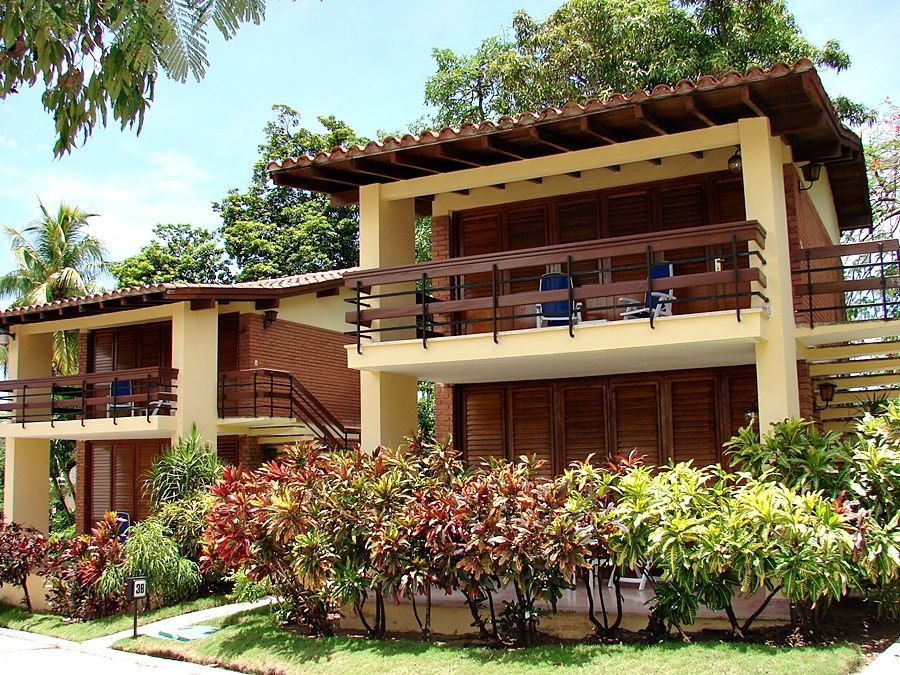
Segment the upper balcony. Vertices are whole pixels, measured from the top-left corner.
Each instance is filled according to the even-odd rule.
[[[156,366],[82,375],[0,381],[0,437],[14,436],[41,438],[97,439],[125,434],[133,438],[167,436],[175,427],[174,415],[178,401],[177,388],[178,371],[172,368]]]
[[[427,377],[446,382],[458,382],[632,372],[664,367],[691,367],[752,362],[754,342],[762,337],[766,302],[765,231],[756,221],[730,223],[486,254],[350,274],[344,280],[357,294],[346,320],[355,327],[350,355],[351,367]],[[565,280],[557,290],[541,290],[541,278],[550,272]],[[563,320],[542,321],[548,306],[563,307]],[[653,311],[638,312],[648,301]]]

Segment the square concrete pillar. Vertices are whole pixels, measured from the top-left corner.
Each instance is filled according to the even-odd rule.
[[[771,137],[769,122],[766,117],[739,120],[740,145],[742,161],[746,217],[759,221],[766,231],[765,270],[767,285],[765,292],[770,301],[770,315],[767,325],[767,337],[758,342],[755,348],[760,430],[764,434],[771,424],[789,417],[798,417],[800,413],[797,371],[797,354],[794,333],[795,327],[789,241],[785,200],[784,174],[785,148],[780,139]]]
[[[218,313],[215,307],[210,309],[192,310],[188,301],[177,305],[172,316],[172,367],[178,369],[177,386],[176,426],[178,435],[183,436],[190,432],[192,426],[196,426],[202,438],[214,448],[216,444],[218,412],[217,407],[218,329]]]

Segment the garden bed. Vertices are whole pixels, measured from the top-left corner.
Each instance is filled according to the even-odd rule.
[[[0,627],[30,632],[73,641],[80,642],[110,635],[131,628],[133,624],[132,614],[122,613],[89,621],[71,621],[57,615],[45,613],[30,614],[23,609],[7,606],[0,606]],[[219,595],[195,599],[139,614],[139,625],[143,625],[183,614],[228,604],[226,596]]]
[[[722,674],[783,673],[793,675],[840,675],[853,672],[864,662],[860,647],[845,642],[797,647],[719,641],[710,639],[690,643],[670,642],[649,646],[629,642],[612,645],[590,644],[547,644],[526,649],[504,650],[464,643],[462,638],[449,642],[437,640],[432,643],[393,638],[380,642],[349,635],[315,639],[284,631],[267,610],[256,610],[215,621],[221,630],[208,638],[182,643],[148,637],[121,640],[114,646],[121,650],[217,666],[248,673],[401,673],[496,673],[506,675],[544,672],[550,667],[557,673],[580,672],[620,674],[626,672],[693,675],[702,669],[707,675]]]

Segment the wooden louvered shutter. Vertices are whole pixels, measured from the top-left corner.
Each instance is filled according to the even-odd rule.
[[[704,466],[717,463],[720,459],[721,446],[719,441],[716,399],[716,380],[712,378],[677,380],[671,382],[672,457],[677,462],[693,460],[695,466]]]
[[[463,415],[462,428],[464,441],[463,450],[464,459],[469,465],[476,466],[490,457],[502,459],[506,457],[505,446],[505,391],[501,388],[484,388],[477,385],[463,389],[461,394]]]
[[[218,319],[218,373],[234,371],[239,370],[239,324],[240,316],[238,312],[220,315]]]
[[[593,384],[579,384],[561,386],[563,431],[560,470],[564,470],[575,462],[583,462],[592,454],[592,462],[596,464],[606,461],[609,456],[607,440],[607,391],[605,385]]]
[[[546,206],[512,211],[507,214],[506,231],[508,250],[519,250],[547,246],[548,212]],[[504,289],[504,293],[516,293],[536,291],[539,287],[539,277],[547,271],[545,266],[531,266],[509,270],[507,277],[511,282]],[[521,329],[535,327],[535,305],[526,305],[512,309],[516,315],[531,315],[517,320],[510,328]]]
[[[460,214],[457,225],[460,247],[459,255],[464,257],[499,252],[502,246],[501,241],[500,215],[496,212],[476,214]],[[478,285],[464,289],[461,295],[463,299],[491,297],[491,273],[469,273],[459,280],[463,283]],[[458,318],[464,318],[470,321],[480,320],[476,323],[469,323],[462,326],[458,332],[465,334],[485,332],[491,329],[491,310],[486,309],[461,313]]]
[[[155,441],[137,443],[136,458],[137,469],[135,475],[136,515],[137,519],[146,519],[150,514],[150,494],[145,485],[149,477],[150,470],[153,462],[161,453],[166,444]]]
[[[90,357],[89,372],[99,373],[112,371],[114,368],[114,348],[115,332],[109,329],[93,331],[90,334]]]
[[[239,437],[236,435],[221,435],[217,437],[217,457],[221,463],[236,466],[239,464]]]
[[[130,443],[118,443],[113,446],[114,489],[113,494],[113,510],[128,513],[131,519],[137,519],[136,504],[135,477],[135,445]]]
[[[615,454],[626,456],[633,450],[637,450],[638,455],[643,455],[646,463],[658,465],[661,461],[661,448],[659,414],[659,397],[658,384],[654,382],[637,384],[621,383],[613,383],[612,388],[615,416]]]
[[[510,413],[509,430],[511,438],[511,452],[513,459],[526,455],[533,455],[536,461],[544,460],[544,466],[538,471],[539,475],[552,476],[555,472],[553,461],[553,416],[552,393],[550,385],[542,386],[515,386],[510,389],[509,400]]]
[[[91,443],[88,449],[90,460],[90,484],[89,488],[90,500],[90,521],[88,525],[89,530],[108,511],[112,509],[112,478],[113,472],[112,451],[110,446]]]
[[[706,192],[702,183],[668,188],[660,190],[661,222],[661,230],[675,230],[699,227],[707,224],[707,209]],[[664,259],[673,263],[673,273],[678,276],[705,272],[711,268],[705,259],[709,255],[708,247],[703,245],[662,252]],[[673,304],[673,314],[699,313],[716,309],[714,302],[707,299],[677,302]],[[680,295],[684,298],[688,296],[703,297],[714,295],[715,290],[713,286],[704,286],[681,289],[675,293],[676,297]]]

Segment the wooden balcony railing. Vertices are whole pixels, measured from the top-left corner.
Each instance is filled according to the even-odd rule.
[[[317,439],[330,447],[346,447],[360,440],[360,428],[347,426],[331,413],[291,372],[259,368],[219,374],[219,418],[250,417],[284,418],[298,421],[306,426]]]
[[[803,249],[795,255],[792,266],[796,322],[814,327],[818,324],[830,324],[877,319],[884,320],[900,318],[900,242],[896,240],[881,240]]]
[[[356,297],[347,301],[356,306],[345,315],[360,352],[363,340],[392,335],[416,336],[426,348],[428,339],[474,332],[491,332],[496,342],[499,332],[536,326],[536,304],[558,302],[580,303],[586,320],[616,320],[629,305],[621,301],[628,296],[640,300],[652,291],[673,291],[673,315],[725,309],[734,310],[739,321],[741,309],[749,308],[753,296],[768,301],[762,291],[766,286],[764,267],[765,230],[755,220],[472,256],[385,269],[367,270],[345,275],[345,284],[356,291]],[[539,279],[546,271],[558,271],[569,276],[569,290],[539,291]],[[655,262],[671,262],[674,276],[654,280],[650,271]],[[573,335],[574,317],[569,318],[569,334]]]
[[[5,422],[23,424],[35,422],[56,422],[88,419],[111,418],[116,425],[118,418],[144,416],[149,423],[154,416],[172,414],[176,407],[178,370],[167,367],[150,367],[101,373],[45,378],[0,381],[0,416]]]

